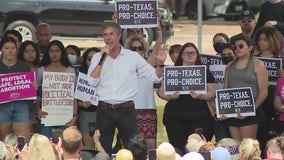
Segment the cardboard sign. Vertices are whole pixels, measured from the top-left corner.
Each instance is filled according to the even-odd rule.
[[[207,89],[207,83],[206,66],[204,65],[199,65],[197,66],[173,66],[165,67],[164,70],[164,83],[165,95],[170,95],[176,92],[177,91],[179,91],[179,94],[190,94],[188,90],[195,90],[198,94],[202,94],[206,93]]]
[[[35,100],[37,96],[36,91],[36,90],[32,85],[33,82],[35,82],[35,73],[33,72],[17,72],[19,73],[4,74],[0,75],[0,104],[3,103],[20,100]]]
[[[89,78],[86,74],[79,72],[78,79],[77,78],[77,83],[75,91],[75,99],[77,99],[83,101],[90,101],[93,105],[97,106],[98,104],[98,97],[96,95],[96,91],[95,87],[90,85],[88,82],[88,78]]]
[[[251,89],[251,87],[243,87],[241,88],[234,88],[226,89],[216,90],[216,108],[217,118],[219,118],[223,115],[227,116],[228,117],[237,117],[237,113],[239,113],[243,116],[255,116],[255,107],[253,95]]]
[[[74,73],[52,72],[44,72],[43,74],[42,93],[42,110],[48,113],[47,117],[41,119],[41,123],[45,125],[46,126],[56,126],[65,125],[68,121],[72,119],[73,115],[74,92],[74,87],[75,77]]]
[[[117,12],[117,23],[123,28],[138,28],[136,27],[143,28],[149,28],[156,27],[158,26],[157,11],[158,4],[157,0],[139,0],[141,1],[133,0],[116,0],[115,3],[115,9]]]
[[[201,54],[200,53],[201,59],[203,64],[208,65],[221,65],[223,64],[221,58],[221,56],[217,55]]]
[[[216,88],[219,89],[223,89],[224,81],[225,71],[226,65],[209,65],[209,69],[213,76],[214,76],[216,84]]]
[[[267,70],[268,70],[269,82],[270,85],[276,85],[277,81],[279,77],[278,73],[277,72],[278,69],[282,69],[282,59],[278,58],[269,58],[259,57],[255,57],[263,61],[265,66],[266,66]]]

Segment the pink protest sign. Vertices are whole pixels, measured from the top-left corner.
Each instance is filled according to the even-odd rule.
[[[36,95],[36,90],[32,85],[33,82],[35,82],[35,73],[33,72],[17,72],[19,73],[4,74],[0,75],[0,103],[4,103],[19,100],[29,100],[36,99],[37,93]]]

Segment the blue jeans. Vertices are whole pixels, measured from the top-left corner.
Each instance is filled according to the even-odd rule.
[[[129,107],[125,108],[119,108],[115,109],[106,107],[98,106],[97,113],[97,119],[96,121],[97,127],[100,131],[101,135],[100,141],[106,152],[110,155],[112,154],[112,149],[113,137],[115,132],[115,128],[117,127],[124,146],[126,147],[129,141],[134,135],[138,134],[137,129],[137,123],[134,106]]]

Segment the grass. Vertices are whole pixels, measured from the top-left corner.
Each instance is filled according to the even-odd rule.
[[[168,139],[165,127],[162,122],[164,110],[164,108],[166,101],[165,101],[161,99],[157,96],[155,95],[156,104],[157,108],[157,130],[158,128],[157,137],[157,146],[163,142],[168,141]]]

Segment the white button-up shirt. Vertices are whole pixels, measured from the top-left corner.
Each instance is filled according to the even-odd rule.
[[[149,79],[153,81],[159,81],[159,78],[157,77],[155,69],[149,64],[137,53],[121,47],[121,51],[119,55],[114,59],[109,56],[106,57],[102,67],[101,73],[99,78],[97,79],[90,78],[91,84],[95,85],[97,90],[97,94],[99,101],[103,101],[112,104],[116,104],[121,103],[132,100],[137,93],[137,78],[145,78]],[[88,72],[89,77],[91,73],[100,61],[101,55],[102,54],[98,53],[93,56]]]

